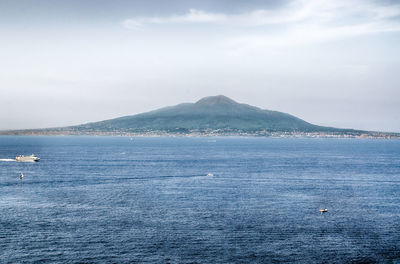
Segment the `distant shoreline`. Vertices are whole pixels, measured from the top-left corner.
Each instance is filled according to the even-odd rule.
[[[284,138],[359,138],[382,139],[400,139],[400,133],[384,132],[315,132],[269,132],[265,131],[251,132],[240,131],[236,132],[226,132],[214,131],[200,132],[196,131],[185,133],[174,133],[162,131],[133,132],[101,131],[65,131],[49,130],[45,131],[41,130],[14,130],[10,131],[0,131],[0,135],[5,136],[110,136],[133,137],[261,137]]]

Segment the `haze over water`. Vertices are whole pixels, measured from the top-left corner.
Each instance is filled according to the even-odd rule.
[[[255,138],[139,138],[119,137],[18,137],[3,136],[0,140],[0,262],[11,263],[32,262],[101,263],[257,263],[290,262],[303,263],[400,262],[400,141],[391,140]],[[23,163],[10,161],[15,155],[32,153],[42,158],[39,163]],[[318,213],[320,208],[328,208],[328,213]],[[25,175],[23,180],[18,179],[21,172]]]

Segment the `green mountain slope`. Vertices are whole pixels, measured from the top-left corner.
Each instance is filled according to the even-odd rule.
[[[65,128],[77,131],[99,131],[108,132],[112,131],[129,132],[160,131],[168,132],[207,131],[212,130],[252,132],[257,131],[284,132],[319,132],[346,131],[339,129],[317,126],[309,123],[294,116],[284,113],[275,111],[265,110],[245,104],[238,103],[225,96],[219,95],[204,98],[195,103],[188,103],[180,104],[175,106],[162,108],[157,110],[136,115],[129,116],[71,127]]]

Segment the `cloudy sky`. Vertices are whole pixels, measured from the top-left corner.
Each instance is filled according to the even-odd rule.
[[[35,0],[0,0],[0,129],[36,128],[70,125],[134,114],[184,102],[194,102],[205,96],[223,94],[237,101],[268,109],[287,112],[315,124],[347,128],[400,132],[400,2],[385,0],[293,0],[283,1],[251,0],[170,0],[125,1],[121,0]]]

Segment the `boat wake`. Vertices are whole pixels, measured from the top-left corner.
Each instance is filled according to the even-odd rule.
[[[8,162],[17,161],[15,159],[0,159],[0,161]]]

